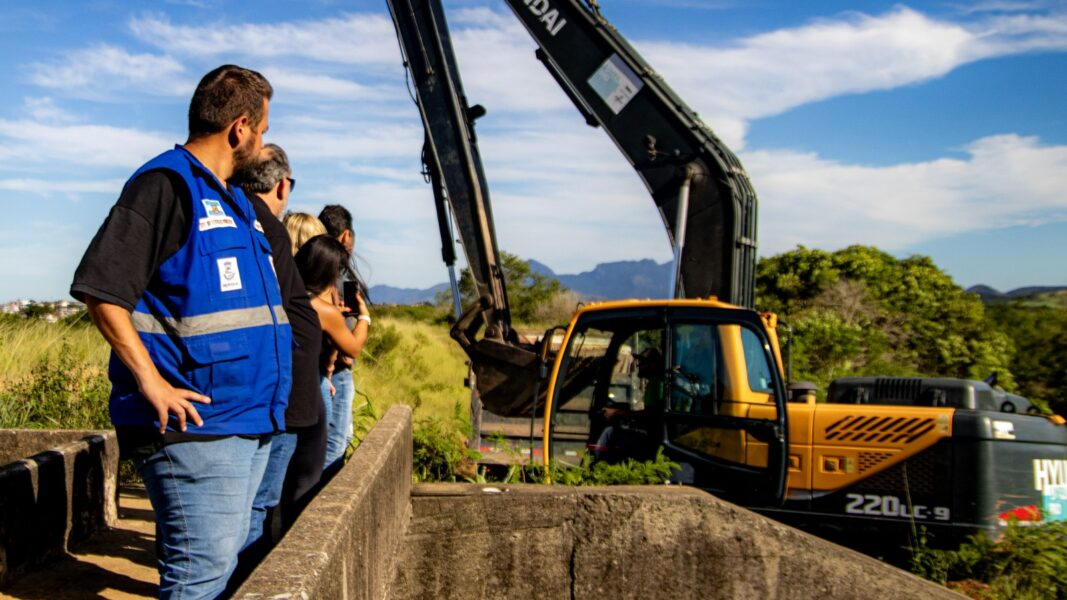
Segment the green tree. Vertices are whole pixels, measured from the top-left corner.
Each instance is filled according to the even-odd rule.
[[[1063,394],[1067,387],[1067,312],[1060,306],[1043,305],[1026,300],[1016,300],[1011,302],[994,304],[986,308],[993,326],[1012,341],[1016,350],[1010,367],[1018,383],[1018,392],[1034,401],[1047,404],[1052,411],[1058,414],[1067,414],[1067,397]]]
[[[757,272],[757,296],[761,308],[777,312],[793,329],[796,342],[793,350],[794,378],[812,380],[823,390],[833,378],[849,375],[923,375],[982,379],[997,371],[1000,384],[1011,391],[1015,386],[1010,364],[1015,346],[1011,338],[992,327],[978,295],[965,292],[927,257],[917,256],[899,259],[873,247],[854,246],[835,252],[801,248],[759,261]]]
[[[39,319],[49,314],[51,311],[50,307],[36,302],[33,302],[22,308],[21,314],[26,318],[33,319]]]
[[[538,320],[540,308],[550,303],[558,296],[567,291],[558,280],[532,271],[528,262],[513,254],[501,251],[501,262],[512,318],[519,322],[533,322]],[[463,306],[467,307],[476,300],[474,285],[470,270],[466,269],[462,273],[459,284]],[[445,291],[437,297],[439,303],[450,302],[449,292]]]

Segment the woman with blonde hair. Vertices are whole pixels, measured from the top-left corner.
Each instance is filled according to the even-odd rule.
[[[299,212],[287,212],[283,218],[283,222],[289,234],[292,246],[292,254],[295,256],[300,248],[310,239],[318,235],[322,235],[328,233],[320,220],[311,214]]]

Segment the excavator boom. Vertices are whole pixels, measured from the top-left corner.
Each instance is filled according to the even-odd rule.
[[[667,298],[716,298],[746,308],[754,304],[756,217],[756,196],[738,160],[596,10],[573,0],[505,0],[541,48],[535,53],[591,125],[603,127],[646,185],[660,213],[675,250],[675,273]],[[541,361],[536,346],[522,342],[512,328],[506,286],[495,236],[489,193],[476,142],[474,120],[485,112],[481,105],[469,106],[463,90],[441,0],[388,0],[426,133],[423,161],[434,189],[446,263],[451,264],[447,203],[461,239],[478,299],[463,311],[451,333],[471,358],[474,386],[484,407],[501,416],[529,415],[539,394]]]
[[[473,120],[485,112],[481,106],[468,106],[462,86],[442,6],[438,0],[389,0],[389,5],[411,79],[426,133],[423,160],[435,194],[445,260],[450,261],[451,242],[444,203],[450,207],[461,240],[476,292],[476,301],[464,310],[451,333],[471,359],[474,385],[483,406],[494,413],[509,416],[528,414],[538,375],[536,348],[521,342],[512,328],[506,288],[497,245],[488,189],[476,142]]]
[[[670,293],[676,298],[700,298],[712,296],[729,303],[750,308],[754,306],[757,206],[756,194],[739,160],[604,18],[593,1],[589,7],[578,0],[505,0],[540,47],[536,54],[590,125],[602,127],[645,183],[659,211],[676,253],[676,283]]]

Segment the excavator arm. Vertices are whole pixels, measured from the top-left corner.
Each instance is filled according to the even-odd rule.
[[[476,301],[465,309],[450,332],[470,358],[475,387],[482,405],[492,412],[506,416],[528,415],[536,387],[539,361],[536,347],[522,342],[512,328],[506,287],[497,244],[488,190],[476,142],[473,120],[485,113],[481,105],[469,106],[464,93],[441,4],[436,0],[388,0],[407,68],[410,74],[426,134],[423,155],[424,165],[434,191],[445,262],[454,260],[448,216],[450,211],[461,240],[476,292]]]
[[[600,14],[594,1],[591,9],[577,0],[505,0],[540,46],[536,54],[591,126],[602,126],[644,182],[661,215],[675,251],[675,269],[669,296],[676,298],[712,297],[749,308],[754,302],[756,231],[756,196],[738,160],[642,59]],[[500,416],[529,415],[540,389],[538,348],[519,339],[511,324],[507,292],[496,241],[488,190],[476,142],[474,120],[485,113],[483,107],[467,103],[440,0],[387,0],[427,135],[422,159],[434,190],[445,260],[450,266],[454,260],[448,214],[455,220],[478,299],[463,310],[451,333],[470,357],[475,386],[483,406]]]
[[[603,128],[644,182],[661,216],[675,251],[675,274],[670,294],[677,298],[699,298],[714,296],[723,301],[750,308],[754,305],[757,205],[756,194],[738,159],[601,15],[595,1],[587,5],[577,0],[505,0],[539,46],[536,55],[589,123]]]

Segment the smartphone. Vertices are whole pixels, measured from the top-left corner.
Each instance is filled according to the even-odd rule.
[[[358,303],[356,298],[359,287],[358,281],[347,280],[343,282],[342,293],[342,300],[348,312],[354,313],[358,311]]]

